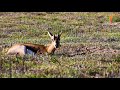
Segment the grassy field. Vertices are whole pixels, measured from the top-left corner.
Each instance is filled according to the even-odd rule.
[[[0,12],[0,77],[3,78],[119,78],[120,76],[120,13],[116,12],[60,12]],[[60,48],[56,50],[54,55],[41,55],[35,58],[29,56],[23,57],[25,58],[12,56],[7,56],[6,53],[9,47],[16,43],[30,43],[41,44],[45,45],[51,42],[50,38],[47,33],[47,31],[49,31],[55,34],[56,34],[62,31],[63,32],[62,34],[60,44],[61,42],[61,46]],[[109,16],[113,15],[113,22],[111,25],[109,21]]]

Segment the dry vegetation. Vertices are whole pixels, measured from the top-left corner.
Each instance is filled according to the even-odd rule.
[[[15,12],[0,12],[0,77],[3,78],[59,78],[116,78],[120,77],[120,13],[114,12],[115,13],[109,12]],[[61,44],[62,46],[58,49],[56,50],[55,55],[45,55],[38,56],[35,58],[29,56],[25,56],[24,58],[12,56],[13,57],[7,56],[6,57],[6,52],[9,47],[16,43],[22,43],[29,42],[38,44],[42,44],[44,45],[50,43],[50,39],[48,35],[47,36],[47,31],[51,31],[51,32],[56,34],[61,31],[63,32],[61,39]],[[113,21],[112,25],[109,22],[109,16],[114,14]]]

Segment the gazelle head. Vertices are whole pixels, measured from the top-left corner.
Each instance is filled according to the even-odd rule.
[[[50,32],[48,32],[49,35],[52,41],[52,43],[56,49],[57,48],[60,46],[60,38],[62,31],[60,34],[54,35]]]

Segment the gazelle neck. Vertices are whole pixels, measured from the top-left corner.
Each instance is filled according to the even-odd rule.
[[[54,53],[55,49],[54,42],[53,42],[47,46],[46,47],[47,53],[50,53],[48,54],[53,53]]]

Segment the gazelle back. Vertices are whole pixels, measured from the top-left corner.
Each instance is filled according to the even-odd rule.
[[[34,55],[37,54],[43,54],[47,53],[50,54],[54,54],[54,53],[57,47],[58,49],[60,45],[60,38],[61,34],[55,35],[51,34],[53,33],[48,32],[48,34],[50,37],[52,41],[51,44],[47,45],[47,46],[36,44],[28,43],[20,44],[16,44],[11,47],[8,51],[7,54],[10,55],[17,55],[24,56],[26,54]]]

